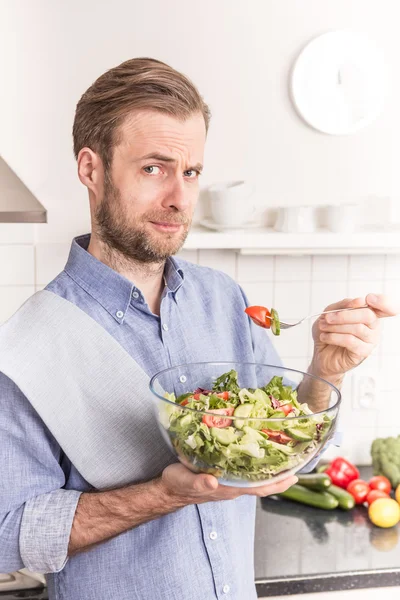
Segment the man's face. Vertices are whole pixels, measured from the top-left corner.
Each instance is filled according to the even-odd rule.
[[[206,133],[204,119],[199,112],[182,122],[168,115],[151,111],[133,112],[123,124],[121,130],[121,141],[114,149],[110,172],[105,174],[104,197],[95,212],[96,228],[101,239],[110,247],[116,249],[126,257],[145,263],[160,262],[179,251],[186,239],[199,193],[199,173],[202,167]]]

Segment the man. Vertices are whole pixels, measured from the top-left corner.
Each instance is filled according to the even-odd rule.
[[[168,66],[154,59],[132,59],[105,73],[85,92],[77,106],[73,132],[79,179],[88,189],[93,232],[74,240],[65,270],[45,289],[77,307],[110,334],[149,376],[164,368],[183,363],[210,360],[248,361],[280,364],[266,333],[245,316],[246,299],[238,285],[225,274],[172,258],[182,246],[187,235],[198,196],[205,141],[210,117],[208,109],[191,82]],[[2,467],[0,482],[0,572],[10,572],[24,567],[47,574],[50,598],[60,600],[208,600],[227,598],[246,600],[256,599],[253,564],[255,498],[284,491],[297,480],[293,477],[269,486],[247,489],[220,486],[214,476],[193,473],[178,463],[168,465],[156,478],[113,489],[97,489],[87,482],[30,402],[31,389],[21,390],[13,379],[0,373],[0,456]],[[345,373],[369,355],[377,342],[379,317],[395,313],[385,298],[367,296],[368,308],[343,313],[319,320],[314,327],[315,352],[309,371],[339,385]],[[345,300],[330,308],[365,305],[365,299]],[[91,363],[90,351],[80,364]],[[90,444],[84,451],[90,457]]]

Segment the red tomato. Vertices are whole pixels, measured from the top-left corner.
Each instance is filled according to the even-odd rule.
[[[287,404],[285,405],[280,405],[279,409],[283,412],[284,412],[286,416],[293,410],[293,407],[291,405]]]
[[[368,494],[366,498],[366,500],[368,504],[368,506],[377,499],[380,498],[387,498],[390,496],[386,493],[378,489],[372,489]]]
[[[223,391],[225,392],[217,393],[218,394],[216,395],[224,400],[228,400],[229,398],[229,392],[227,391]]]
[[[347,491],[355,498],[356,504],[360,504],[364,503],[370,490],[368,483],[360,479],[356,479],[351,481],[347,487]]]
[[[271,440],[277,442],[277,443],[286,444],[294,440],[283,432],[279,431],[272,430],[266,429],[262,429],[262,432],[266,433]]]
[[[370,479],[369,484],[369,485],[372,490],[379,490],[385,492],[387,495],[390,494],[392,487],[391,483],[388,478],[387,478],[383,476],[375,476]]]
[[[179,404],[182,406],[184,406],[188,404],[189,400],[190,399],[186,398]]]
[[[194,394],[193,396],[195,400],[199,400],[200,398],[200,393],[196,393],[198,394]]]
[[[270,311],[266,307],[260,306],[250,306],[245,309],[246,314],[250,317],[255,324],[260,326],[264,328],[271,328],[271,319],[266,317],[270,317],[271,315]]]
[[[202,420],[202,422],[208,426],[209,428],[214,427],[221,428],[228,427],[232,425],[232,419],[220,417],[214,417],[208,414],[204,414]],[[225,409],[216,409],[208,411],[217,415],[225,415],[229,416],[233,415],[234,411],[234,407],[228,407]]]

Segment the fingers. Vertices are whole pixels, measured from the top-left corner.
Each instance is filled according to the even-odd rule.
[[[332,313],[325,315],[321,319],[321,324],[325,323],[338,325],[362,323],[373,329],[377,327],[379,320],[377,314],[372,310],[368,308],[361,308],[357,310],[345,311],[337,313]]]
[[[366,302],[364,298],[358,298],[354,299],[350,298],[345,298],[345,299],[327,306],[324,310],[324,311],[341,309],[342,308],[353,307],[358,307],[365,306]]]
[[[366,343],[357,337],[351,334],[337,333],[320,333],[320,340],[324,343],[330,345],[337,346],[345,348],[352,353],[362,358],[370,355],[374,347],[374,345],[370,343]]]
[[[265,497],[267,496],[281,493],[285,491],[293,485],[299,480],[296,476],[291,476],[277,483],[272,483],[262,486],[254,488],[247,489],[247,494],[251,495],[255,495],[261,497]]]
[[[394,302],[390,300],[387,296],[383,295],[375,294],[368,294],[366,297],[366,303],[374,309],[379,317],[384,317],[395,316],[400,313],[400,307],[398,302]]]
[[[332,325],[325,323],[320,323],[320,329],[321,333],[327,333],[346,334],[351,335],[359,339],[367,344],[377,344],[379,337],[379,333],[377,329],[373,329],[367,325],[363,323],[358,323],[342,325]],[[320,337],[321,341],[325,342],[325,338]]]

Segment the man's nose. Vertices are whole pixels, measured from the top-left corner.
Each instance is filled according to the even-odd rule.
[[[190,200],[188,191],[185,187],[185,183],[182,177],[177,177],[172,184],[164,198],[162,203],[165,208],[169,208],[173,207],[180,211],[186,210],[190,205]]]

